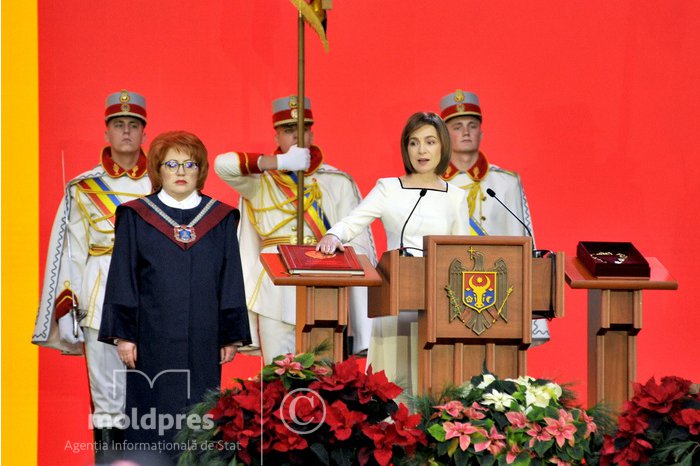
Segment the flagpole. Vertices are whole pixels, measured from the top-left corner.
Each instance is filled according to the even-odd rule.
[[[298,147],[303,148],[305,143],[304,135],[305,123],[305,88],[304,84],[305,76],[305,41],[304,18],[299,8],[298,19],[298,99],[297,127],[298,141],[297,143]],[[297,173],[297,210],[296,215],[297,219],[296,223],[297,227],[297,244],[302,246],[304,239],[304,205],[305,201],[304,194],[304,171],[300,169]]]

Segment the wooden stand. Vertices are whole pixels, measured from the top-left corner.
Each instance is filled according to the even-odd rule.
[[[426,236],[424,240],[425,257],[399,257],[398,251],[388,251],[382,257],[377,267],[382,283],[382,287],[369,289],[369,303],[368,310],[370,317],[397,316],[403,311],[420,311],[418,324],[419,344],[419,393],[438,392],[447,384],[459,384],[482,372],[483,366],[502,377],[515,377],[526,374],[526,352],[531,339],[533,303],[541,315],[560,317],[564,314],[563,274],[564,254],[559,252],[553,262],[550,258],[532,259],[530,237]],[[472,273],[483,271],[498,275],[494,296],[497,307],[484,307],[480,313],[468,306],[465,291]],[[467,324],[481,321],[486,327],[477,332]],[[447,289],[452,291],[452,301],[449,296]]]
[[[262,264],[274,284],[280,286],[296,286],[296,349],[298,353],[307,351],[325,340],[330,341],[332,346],[330,357],[334,362],[342,361],[344,352],[343,332],[347,326],[349,305],[348,288],[356,286],[365,287],[379,286],[382,282],[367,256],[357,255],[365,272],[365,276],[313,275],[290,275],[282,261],[280,255],[275,253],[265,253],[260,255]]]
[[[566,281],[572,289],[588,289],[588,406],[603,402],[618,410],[633,395],[632,384],[637,378],[637,353],[636,338],[642,327],[642,289],[673,290],[678,289],[678,283],[655,257],[646,258],[651,268],[650,278],[596,278],[574,256],[566,259]]]

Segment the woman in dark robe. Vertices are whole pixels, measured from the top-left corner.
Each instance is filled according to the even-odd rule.
[[[200,401],[207,390],[220,386],[221,365],[234,359],[237,346],[250,343],[250,335],[236,231],[239,215],[236,209],[201,194],[208,171],[207,150],[195,135],[179,131],[161,134],[152,142],[148,155],[148,173],[153,186],[153,195],[123,204],[117,209],[115,245],[107,283],[103,318],[99,335],[101,342],[118,345],[118,353],[128,369],[125,418],[127,442],[145,443],[174,457],[181,453],[177,444],[172,443],[175,433],[189,422],[208,428],[207,419],[192,419],[184,414],[188,406]]]

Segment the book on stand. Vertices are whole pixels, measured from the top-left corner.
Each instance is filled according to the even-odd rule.
[[[338,251],[329,255],[316,251],[316,246],[296,245],[279,245],[278,250],[284,263],[290,274],[309,275],[364,275],[364,271],[354,250],[351,246],[344,246],[344,252]]]

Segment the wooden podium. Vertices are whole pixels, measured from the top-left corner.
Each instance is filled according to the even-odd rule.
[[[621,408],[624,402],[633,396],[632,382],[637,380],[637,362],[636,337],[642,328],[642,289],[673,290],[678,289],[678,283],[655,257],[646,257],[650,267],[650,278],[598,278],[592,275],[575,256],[566,259],[566,281],[572,289],[588,289],[588,405],[605,402],[615,409]]]
[[[279,254],[273,253],[260,254],[262,264],[275,285],[280,286],[296,286],[296,353],[305,352],[327,339],[332,344],[330,357],[335,363],[343,360],[344,349],[343,333],[348,324],[349,296],[348,287],[367,287],[378,286],[383,283],[366,255],[357,255],[364,270],[364,276],[314,275],[290,275]]]
[[[382,283],[381,287],[369,288],[369,317],[398,316],[401,311],[419,311],[418,382],[419,393],[438,392],[447,384],[459,384],[482,372],[484,366],[500,377],[515,377],[526,374],[526,353],[531,341],[532,313],[545,317],[562,317],[564,313],[564,255],[533,259],[530,237],[426,236],[424,240],[425,257],[400,257],[398,251],[388,251],[382,257],[377,267]]]

